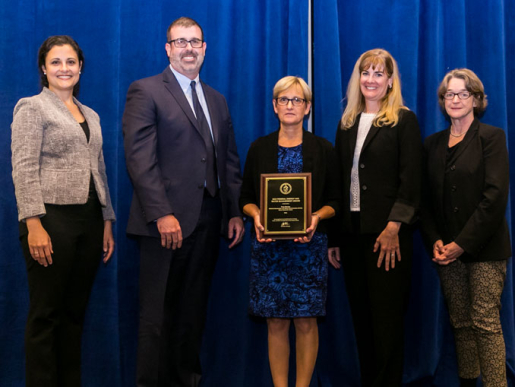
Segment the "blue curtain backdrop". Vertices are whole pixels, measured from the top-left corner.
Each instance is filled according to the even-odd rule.
[[[511,32],[515,24],[515,5],[513,1],[492,0],[487,2],[461,0],[439,1],[428,0],[412,1],[384,1],[364,0],[352,2],[343,0],[314,1],[314,34],[315,132],[333,141],[337,123],[343,111],[345,92],[354,65],[361,53],[373,48],[386,48],[398,61],[405,104],[417,114],[423,137],[446,128],[447,124],[437,105],[436,90],[446,72],[457,67],[468,67],[475,71],[482,80],[489,99],[489,105],[482,121],[505,129],[513,159],[515,135],[510,137],[510,131],[515,131],[515,121],[509,113],[515,111],[514,92],[510,86],[514,80],[515,39]],[[410,305],[406,321],[406,346],[404,383],[415,386],[458,386],[453,339],[436,274],[417,234]],[[342,272],[330,269],[328,316],[325,324],[321,324],[321,336],[320,361],[317,368],[327,379],[327,386],[347,385],[356,386],[357,361],[348,346],[342,350],[341,339],[350,329]],[[511,383],[515,383],[515,358],[513,267],[510,263],[502,301],[503,307],[501,315],[507,350],[508,376]],[[508,216],[510,220],[513,209],[509,205]]]
[[[127,87],[134,80],[161,72],[168,63],[164,49],[166,28],[173,19],[184,15],[194,17],[204,28],[208,48],[202,78],[226,96],[233,118],[242,165],[251,141],[278,128],[271,104],[272,87],[280,77],[290,74],[307,77],[308,0],[212,1],[113,0],[81,2],[73,0],[62,3],[40,0],[0,1],[0,165],[0,205],[3,242],[0,251],[0,386],[24,386],[23,333],[29,303],[25,267],[17,239],[16,209],[10,171],[10,127],[16,100],[39,92],[36,55],[39,45],[48,35],[69,34],[79,42],[86,56],[80,100],[100,113],[109,181],[119,222],[115,224],[116,252],[111,262],[99,269],[88,311],[83,342],[83,384],[87,387],[122,387],[134,385],[137,328],[138,254],[136,243],[124,236],[132,190],[125,168],[121,134],[121,120]],[[341,115],[345,88],[355,61],[363,51],[379,46],[388,49],[399,62],[406,104],[417,113],[425,136],[446,127],[436,102],[435,91],[446,70],[466,65],[476,71],[483,81],[491,103],[483,120],[506,129],[507,133],[515,124],[508,111],[515,111],[513,92],[515,36],[509,32],[515,28],[515,5],[513,0],[484,2],[476,0],[429,1],[313,0],[314,66],[314,132],[333,141],[337,122]],[[266,324],[247,315],[249,232],[242,244],[230,252],[223,243],[212,289],[203,352],[204,386],[272,386],[267,359]],[[415,259],[412,298],[408,316],[405,382],[413,386],[457,386],[456,367],[452,338],[436,275],[419,242]],[[320,355],[312,386],[357,386],[359,382],[357,357],[341,271],[331,270],[327,317],[320,322]],[[515,382],[513,274],[511,263],[503,301],[502,319],[506,339],[510,380]],[[510,148],[515,149],[515,137],[508,136]]]
[[[23,332],[28,308],[28,294],[25,266],[17,238],[16,210],[10,164],[10,126],[14,104],[21,98],[39,93],[39,76],[37,70],[37,49],[48,35],[65,34],[73,36],[80,44],[86,59],[81,82],[80,100],[98,112],[102,121],[105,155],[110,186],[118,221],[115,225],[116,254],[108,265],[100,267],[88,310],[83,342],[83,385],[93,387],[124,387],[134,385],[138,307],[137,302],[139,259],[136,243],[124,236],[132,191],[125,167],[121,131],[121,120],[128,86],[134,80],[160,73],[168,64],[165,51],[166,29],[173,20],[181,16],[191,16],[203,26],[207,43],[206,61],[201,74],[202,79],[225,95],[232,113],[240,155],[243,162],[250,143],[259,136],[277,129],[271,101],[272,89],[277,80],[290,73],[307,77],[308,0],[215,1],[99,0],[62,2],[30,0],[11,2],[3,0],[0,5],[0,85],[1,159],[0,182],[4,188],[0,192],[2,219],[1,227],[5,242],[0,249],[0,386],[24,386]],[[225,243],[221,248],[220,262],[215,276],[203,357],[206,386],[271,385],[266,354],[266,326],[260,321],[251,321],[247,316],[248,238],[230,253]]]

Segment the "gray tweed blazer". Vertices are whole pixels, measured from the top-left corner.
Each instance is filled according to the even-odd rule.
[[[12,154],[12,173],[16,196],[19,221],[34,216],[42,216],[46,213],[44,204],[83,204],[87,202],[91,175],[93,177],[99,200],[103,208],[103,216],[105,220],[115,220],[108,187],[102,148],[102,137],[99,116],[91,109],[74,100],[87,121],[90,129],[90,140],[88,144],[83,130],[57,95],[45,87],[39,95],[19,100],[13,114],[11,150]]]

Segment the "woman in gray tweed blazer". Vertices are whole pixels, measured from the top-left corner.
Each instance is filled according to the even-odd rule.
[[[82,50],[72,38],[67,36],[51,36],[39,48],[38,61],[43,88],[39,95],[21,99],[15,107],[12,127],[12,165],[20,228],[20,238],[27,265],[30,300],[30,306],[25,336],[26,364],[26,386],[80,386],[80,350],[82,326],[89,295],[100,259],[107,263],[112,254],[114,246],[111,224],[115,217],[110,198],[102,149],[102,138],[99,117],[94,111],[83,105],[75,98],[84,61]]]

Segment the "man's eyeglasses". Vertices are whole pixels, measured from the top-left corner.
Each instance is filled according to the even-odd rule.
[[[453,100],[456,95],[457,95],[460,100],[465,100],[471,97],[473,93],[466,91],[462,92],[456,93],[451,92],[447,92],[443,94],[443,98],[447,100]]]
[[[196,38],[190,39],[192,40],[187,40],[183,38],[182,38],[171,40],[167,43],[171,44],[172,43],[178,48],[183,48],[187,47],[188,43],[190,44],[192,48],[200,48],[204,45],[203,44],[204,41]]]
[[[304,104],[305,100],[305,99],[300,98],[296,97],[289,99],[291,98],[284,97],[280,97],[276,99],[278,105],[284,106],[291,102],[293,106],[300,106]]]

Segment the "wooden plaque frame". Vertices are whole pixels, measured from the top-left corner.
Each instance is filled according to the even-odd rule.
[[[311,206],[312,202],[311,197],[312,193],[311,186],[311,173],[277,173],[273,174],[261,174],[260,205],[260,220],[265,229],[262,237],[276,239],[294,239],[306,235],[306,229],[311,225]]]

